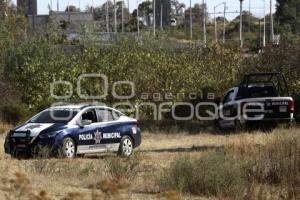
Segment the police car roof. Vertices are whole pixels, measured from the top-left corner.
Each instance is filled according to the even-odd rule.
[[[93,107],[98,105],[88,104],[67,104],[69,105],[64,105],[54,106],[49,109],[76,109],[81,110],[88,107]],[[106,106],[97,106],[103,108],[109,108]]]

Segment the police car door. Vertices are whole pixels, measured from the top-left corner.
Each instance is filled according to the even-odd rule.
[[[82,122],[84,120],[88,120],[92,123],[91,124],[83,126],[84,127],[79,127],[77,133],[78,137],[77,138],[77,144],[78,144],[77,148],[77,152],[78,154],[85,153],[92,153],[101,151],[101,148],[99,151],[99,148],[95,147],[98,137],[97,139],[98,132],[97,134],[98,129],[97,129],[99,122],[97,114],[95,109],[88,109],[82,114],[81,118]],[[102,148],[103,152],[106,149]]]
[[[119,145],[121,141],[122,127],[120,122],[118,122],[118,118],[120,117],[117,113],[112,110],[108,108],[99,108],[97,109],[96,109],[99,120],[101,120],[101,128],[98,130],[101,131],[102,141],[101,143],[105,145],[108,151],[118,151],[119,149]]]

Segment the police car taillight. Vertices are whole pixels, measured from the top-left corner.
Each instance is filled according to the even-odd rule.
[[[291,100],[289,103],[289,110],[292,112],[294,112],[295,108],[295,105],[294,100]]]

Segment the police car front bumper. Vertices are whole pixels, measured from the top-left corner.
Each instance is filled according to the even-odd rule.
[[[46,148],[51,149],[51,154],[56,148],[57,150],[58,145],[56,145],[56,141],[58,141],[54,138],[48,138],[32,137],[28,136],[24,137],[14,137],[11,133],[5,140],[4,149],[6,154],[14,155],[18,155],[20,153],[25,153],[32,156],[38,155],[40,153],[42,149],[46,147]]]

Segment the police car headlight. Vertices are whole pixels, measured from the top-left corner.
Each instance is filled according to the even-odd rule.
[[[62,131],[54,131],[52,132],[46,133],[40,136],[42,138],[52,138],[56,136],[57,134],[61,132]]]

